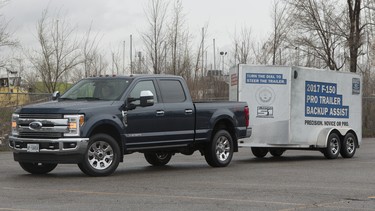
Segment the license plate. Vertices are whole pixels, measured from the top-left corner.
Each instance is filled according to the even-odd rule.
[[[39,152],[39,144],[27,144],[27,152]]]

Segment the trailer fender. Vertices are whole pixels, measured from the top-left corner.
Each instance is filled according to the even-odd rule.
[[[327,147],[327,143],[328,137],[333,131],[338,132],[338,134],[340,137],[341,138],[345,136],[348,131],[353,130],[352,128],[340,128],[340,129],[329,127],[331,128],[325,128],[320,131],[318,136],[317,141],[316,147],[319,148],[323,148]]]

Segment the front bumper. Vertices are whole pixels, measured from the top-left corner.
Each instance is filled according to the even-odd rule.
[[[9,139],[9,146],[12,150],[14,155],[14,160],[21,162],[30,162],[53,163],[80,163],[82,160],[86,151],[88,144],[89,138],[69,138],[47,139],[21,138],[10,136]],[[39,152],[28,152],[27,145],[29,144],[38,144],[39,148]]]

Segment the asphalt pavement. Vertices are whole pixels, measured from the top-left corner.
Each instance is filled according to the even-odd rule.
[[[114,174],[107,177],[89,177],[83,174],[76,165],[60,165],[48,175],[33,175],[26,173],[13,159],[12,152],[0,152],[0,210],[21,211],[70,210],[246,210],[269,210],[288,211],[299,210],[303,211],[318,210],[332,211],[337,210],[375,210],[375,139],[364,139],[361,147],[353,158],[349,159],[340,158],[333,160],[328,160],[318,151],[286,151],[282,157],[276,158],[269,155],[265,158],[259,160],[253,156],[249,148],[240,148],[240,152],[235,153],[231,164],[224,168],[213,168],[208,166],[202,156],[197,152],[191,156],[175,155],[167,166],[161,167],[151,167],[139,153],[127,155]]]

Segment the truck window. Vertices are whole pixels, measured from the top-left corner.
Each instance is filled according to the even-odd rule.
[[[183,102],[186,100],[186,96],[184,90],[180,81],[176,80],[160,80],[160,84],[159,84],[161,91],[164,104],[165,103],[176,103]]]
[[[117,78],[91,78],[93,79],[87,78],[89,79],[84,79],[80,81],[76,84],[63,95],[60,99],[69,99],[73,100],[80,99],[87,99],[89,98],[103,100],[119,100],[129,85],[131,80],[127,79]]]
[[[152,92],[154,96],[154,103],[157,103],[157,99],[158,99],[155,89],[155,87],[153,81],[149,80],[147,81],[141,81],[137,83],[131,92],[130,95],[131,98],[139,98],[140,96],[140,92],[143,91],[148,90]],[[135,104],[139,104],[139,101],[135,101]]]

